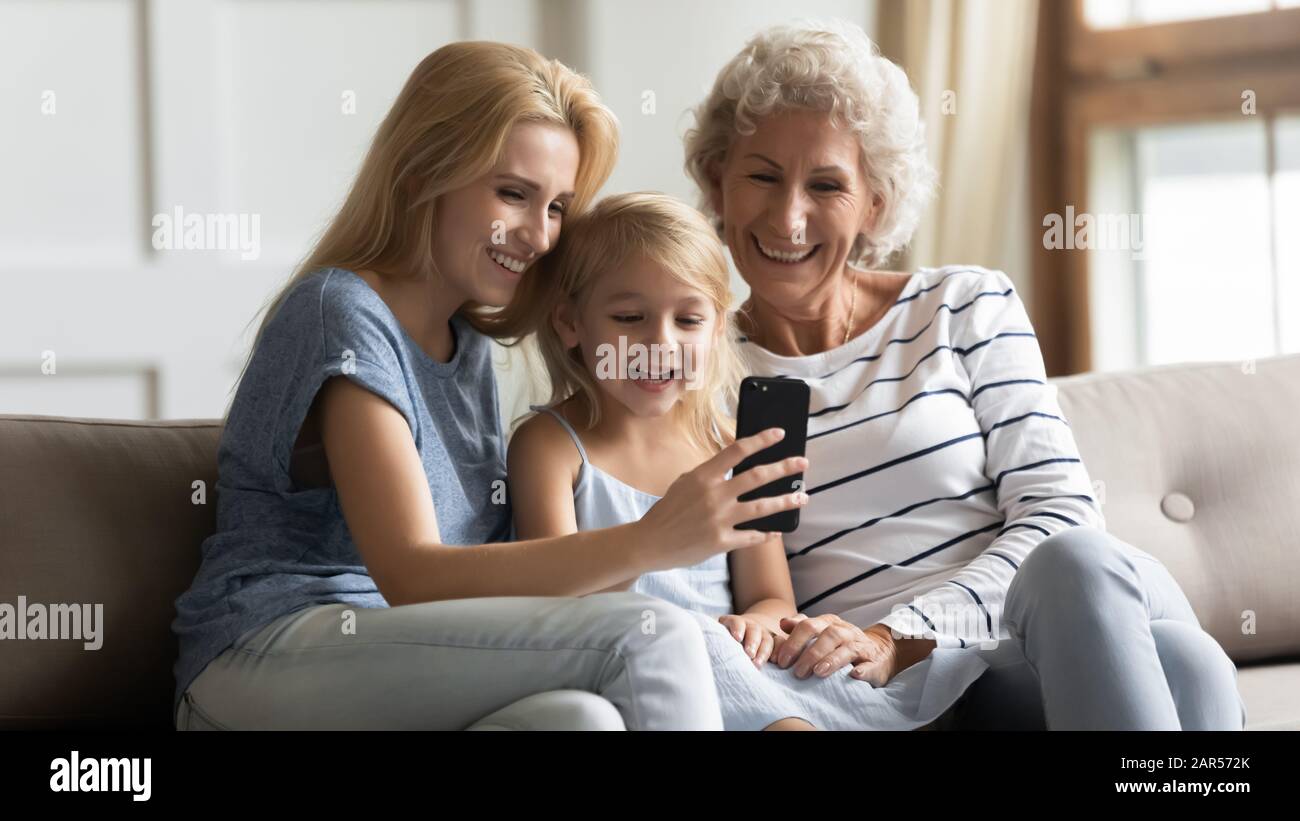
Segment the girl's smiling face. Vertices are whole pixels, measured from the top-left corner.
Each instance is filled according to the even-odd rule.
[[[448,192],[439,199],[433,256],[442,278],[442,286],[454,290],[462,301],[474,301],[493,307],[507,305],[520,279],[537,260],[551,250],[559,235],[563,217],[573,198],[580,157],[576,138],[569,129],[551,124],[527,122],[515,125],[507,139],[500,160],[489,173],[462,188]]]
[[[683,391],[694,388],[707,367],[721,325],[717,310],[708,295],[678,280],[663,266],[636,253],[619,266],[600,275],[576,304],[568,300],[557,307],[553,322],[566,349],[579,348],[583,364],[607,398],[614,400],[638,418],[666,415],[682,397]]]

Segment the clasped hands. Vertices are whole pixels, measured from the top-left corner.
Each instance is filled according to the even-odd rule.
[[[776,626],[773,618],[757,614],[722,615],[719,620],[742,646],[757,668],[769,661],[803,679],[813,674],[823,678],[846,666],[853,666],[849,675],[874,687],[883,687],[898,673],[925,658],[937,644],[933,639],[908,638],[895,640],[889,627],[877,623],[864,630],[832,613],[811,617],[802,614],[781,618]]]

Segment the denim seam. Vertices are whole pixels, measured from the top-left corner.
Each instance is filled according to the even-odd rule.
[[[211,725],[223,731],[229,731],[232,729],[211,717],[206,711],[199,707],[192,697],[188,689],[183,697],[187,705],[189,712],[196,714]],[[189,717],[187,714],[186,729],[188,732],[190,723]]]

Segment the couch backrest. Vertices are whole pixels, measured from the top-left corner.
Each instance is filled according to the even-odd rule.
[[[19,595],[48,612],[50,604],[102,604],[101,648],[89,651],[81,640],[0,640],[0,728],[85,726],[107,724],[170,726],[176,642],[171,632],[175,600],[189,585],[198,566],[200,542],[215,529],[216,452],[221,428],[219,420],[140,422],[0,415],[0,605],[17,606]],[[204,483],[207,504],[195,504],[195,481]]]
[[[1053,380],[1087,468],[1103,500],[1102,510],[1110,532],[1160,558],[1183,587],[1202,625],[1236,662],[1300,655],[1300,424],[1300,355],[1247,362],[1165,366],[1121,373],[1086,374]]]

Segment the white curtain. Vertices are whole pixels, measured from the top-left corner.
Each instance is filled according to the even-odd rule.
[[[879,7],[880,44],[885,54],[903,67],[919,96],[932,161],[939,172],[940,189],[899,266],[905,269],[946,264],[975,264],[1005,270],[1028,301],[1030,250],[1034,222],[1029,216],[1028,167],[1028,132],[1038,0],[882,0]]]

